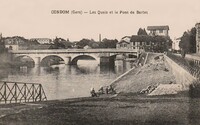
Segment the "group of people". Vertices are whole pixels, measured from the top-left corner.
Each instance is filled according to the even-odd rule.
[[[90,91],[92,97],[97,97],[103,94],[116,94],[116,92],[111,85],[110,86],[100,87],[101,88],[97,91],[99,92],[95,92],[94,88],[91,89],[91,93]]]

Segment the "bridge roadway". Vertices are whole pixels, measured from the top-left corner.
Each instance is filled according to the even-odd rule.
[[[29,57],[33,60],[36,65],[40,64],[44,58],[51,56],[55,56],[59,57],[64,60],[65,64],[76,64],[79,59],[83,59],[89,57],[91,57],[98,61],[99,63],[107,61],[112,57],[116,57],[116,55],[121,55],[127,57],[130,55],[137,57],[138,53],[134,50],[128,49],[49,49],[47,50],[12,50],[8,51],[12,54],[13,59],[26,56]]]

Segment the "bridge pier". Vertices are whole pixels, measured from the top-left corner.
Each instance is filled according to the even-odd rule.
[[[104,66],[108,65],[110,61],[109,58],[110,57],[100,57],[100,66]]]
[[[102,57],[100,57],[100,66],[114,66],[115,64],[114,65],[115,61],[114,58],[112,58],[108,56],[109,57],[104,56]]]
[[[65,65],[70,65],[71,63],[71,57],[65,57],[64,59]]]
[[[41,59],[41,57],[37,57],[33,58],[33,59],[35,63],[35,65],[40,65]]]

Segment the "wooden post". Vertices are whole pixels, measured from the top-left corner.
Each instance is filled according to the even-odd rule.
[[[26,101],[27,98],[26,95],[27,97],[26,93],[26,89],[27,87],[25,82],[24,85],[24,99],[26,103],[27,99]]]
[[[42,99],[42,95],[41,91],[42,87],[40,83],[39,85],[39,101],[43,100]]]
[[[7,95],[6,90],[6,82],[4,82],[4,95],[5,105],[7,102],[7,98],[6,93]]]
[[[35,88],[34,90],[35,87],[33,83],[32,85],[32,98],[34,103],[35,99],[35,92],[34,94]]]
[[[15,90],[14,95],[15,97],[14,96],[15,100],[15,103],[17,103],[17,83],[14,84]]]

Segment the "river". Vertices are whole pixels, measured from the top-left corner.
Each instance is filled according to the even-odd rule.
[[[36,66],[33,68],[16,68],[8,69],[0,72],[0,81],[11,81],[18,82],[37,83],[41,83],[47,96],[47,100],[63,99],[81,97],[85,97],[90,96],[90,91],[92,87],[96,90],[98,90],[101,86],[110,85],[108,84],[114,80],[114,79],[128,70],[132,67],[131,63],[126,62],[126,66],[118,63],[115,67],[111,68],[107,67],[100,67],[96,61],[94,60],[79,60],[77,65],[66,65],[62,64],[58,65],[53,65],[49,67],[46,67]]]

